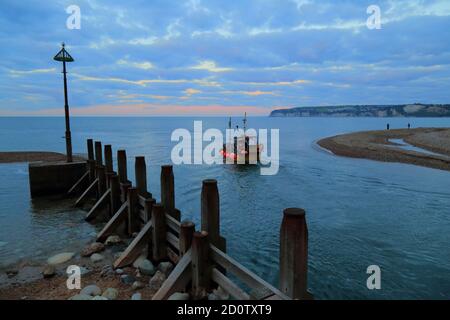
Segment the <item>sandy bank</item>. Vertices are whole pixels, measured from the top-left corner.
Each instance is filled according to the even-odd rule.
[[[23,151],[21,152],[0,152],[0,163],[4,163],[27,162],[32,162],[41,161],[52,162],[65,161],[67,157],[63,154],[54,152],[29,151]],[[74,160],[80,160],[83,158],[74,156]]]
[[[347,134],[327,138],[317,141],[319,145],[337,155],[356,158],[363,158],[380,161],[389,162],[397,162],[418,165],[437,169],[450,171],[450,128],[418,128],[416,129],[407,129],[359,132]],[[424,152],[408,150],[403,149],[401,145],[388,141],[392,139],[402,139],[407,143],[413,146],[432,152],[440,154],[438,155]]]

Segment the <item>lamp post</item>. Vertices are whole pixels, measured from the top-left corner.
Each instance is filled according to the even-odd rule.
[[[72,153],[72,148],[71,135],[70,126],[69,109],[68,100],[67,87],[66,66],[66,62],[73,62],[74,60],[70,55],[65,49],[65,45],[66,44],[62,43],[62,49],[55,55],[54,60],[63,62],[64,89],[65,104],[64,109],[65,107],[65,119],[66,133],[65,131],[66,146],[67,162],[73,162]]]

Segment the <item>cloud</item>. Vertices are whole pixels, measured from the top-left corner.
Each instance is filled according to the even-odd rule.
[[[268,91],[263,91],[258,90],[254,91],[223,91],[220,93],[227,94],[241,94],[250,96],[254,96],[271,95],[278,95],[274,92]]]
[[[211,105],[167,105],[138,103],[136,104],[99,105],[95,105],[84,107],[71,107],[71,114],[75,116],[102,116],[106,115],[111,116],[168,116],[172,115],[193,116],[199,115],[220,116],[240,116],[246,112],[253,115],[267,115],[270,111],[263,108],[252,106],[233,106]],[[60,108],[56,109],[44,109],[32,112],[19,112],[20,115],[58,116],[62,116],[65,112]],[[19,114],[11,110],[1,110],[0,115]]]
[[[234,70],[231,68],[218,67],[214,61],[208,60],[203,60],[205,61],[200,61],[197,65],[190,67],[190,69],[197,70],[205,70],[211,72],[217,73],[222,72],[228,72]]]
[[[9,73],[12,75],[16,75],[14,76],[21,75],[40,74],[50,73],[54,73],[57,71],[56,68],[49,68],[45,69],[41,69],[23,70],[9,70]]]
[[[198,94],[202,92],[202,91],[195,89],[189,88],[185,90],[184,93],[189,96],[196,94]]]
[[[123,59],[121,59],[117,61],[117,63],[118,65],[127,66],[131,67],[145,70],[149,70],[154,68],[154,65],[150,62],[146,61],[138,62],[134,62]]]

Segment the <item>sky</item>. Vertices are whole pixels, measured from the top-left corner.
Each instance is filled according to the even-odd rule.
[[[450,103],[450,1],[424,0],[323,0],[257,0],[251,1],[197,0],[179,1],[157,0],[102,1],[98,0],[68,1],[0,0],[0,116],[35,116],[64,115],[62,64],[53,60],[63,41],[75,61],[68,64],[69,98],[71,114],[82,116],[107,115],[241,115],[246,111],[250,116],[267,115],[274,109],[308,106],[366,104]],[[366,22],[373,12],[366,13],[370,4],[380,7],[381,29],[368,29]],[[80,29],[67,29],[67,21],[71,14],[65,10],[72,5],[80,7]]]

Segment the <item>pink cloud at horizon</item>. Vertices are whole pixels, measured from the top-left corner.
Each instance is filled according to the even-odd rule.
[[[191,115],[200,116],[228,116],[241,115],[245,112],[251,116],[265,116],[269,114],[271,110],[266,109],[262,107],[252,106],[232,106],[210,105],[199,106],[167,105],[141,104],[131,104],[129,105],[98,105],[83,107],[70,107],[70,113],[74,116],[153,116],[187,116]],[[62,108],[43,109],[36,111],[25,111],[19,112],[15,111],[7,112],[3,112],[3,115],[19,115],[42,116],[64,116],[64,109]]]

